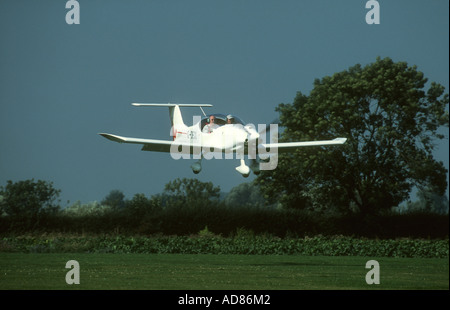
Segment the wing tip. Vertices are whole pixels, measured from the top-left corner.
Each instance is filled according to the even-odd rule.
[[[97,133],[100,135],[109,140],[116,142],[122,143],[124,141],[121,137],[114,135],[106,133]]]
[[[339,143],[340,144],[344,144],[347,140],[347,138],[335,138],[334,141]]]

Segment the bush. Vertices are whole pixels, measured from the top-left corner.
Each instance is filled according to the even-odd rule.
[[[386,214],[375,216],[362,216],[357,214],[345,216],[339,215],[326,215],[303,210],[289,210],[234,206],[230,207],[220,202],[209,205],[184,205],[178,204],[162,206],[160,197],[147,198],[142,194],[136,194],[131,200],[127,200],[124,208],[120,209],[108,207],[95,203],[84,205],[78,203],[55,214],[44,214],[37,218],[4,215],[0,217],[0,234],[49,233],[70,233],[103,234],[150,235],[155,234],[187,236],[195,234],[206,227],[211,233],[224,236],[232,236],[239,229],[251,231],[256,235],[267,234],[282,238],[289,236],[301,237],[318,235],[327,236],[343,235],[347,236],[386,239],[405,238],[448,238],[449,224],[449,216],[429,213]]]
[[[394,257],[449,258],[449,240],[430,240],[390,239],[386,240],[364,239],[340,236],[327,237],[321,236],[309,238],[280,238],[268,235],[262,236],[255,236],[251,232],[240,229],[233,238],[213,235],[209,232],[205,236],[204,229],[201,236],[155,236],[151,237],[135,236],[66,236],[62,235],[56,236],[43,235],[39,237],[32,236],[12,237],[5,237],[0,240],[0,252],[48,253],[59,252],[118,253],[201,254],[233,254],[256,255],[286,255],[343,256]]]

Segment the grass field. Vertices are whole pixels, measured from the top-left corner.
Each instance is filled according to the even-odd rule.
[[[190,290],[313,290],[348,289],[400,289],[404,290],[417,289],[449,289],[449,259],[399,258],[375,258],[347,256],[334,257],[326,256],[264,255],[196,255],[168,254],[40,254],[0,253],[0,289],[5,290],[14,289],[18,290],[25,289],[37,290],[54,289],[107,289]],[[368,285],[365,280],[366,273],[370,270],[365,268],[366,262],[373,259],[377,260],[380,266],[380,284]],[[80,284],[67,285],[65,278],[68,271],[65,266],[68,260],[77,260],[80,266]]]

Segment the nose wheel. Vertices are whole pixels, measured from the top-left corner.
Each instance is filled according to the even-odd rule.
[[[248,177],[250,173],[250,169],[245,163],[244,159],[241,159],[240,161],[241,165],[237,167],[236,168],[236,169],[242,176],[246,178]]]

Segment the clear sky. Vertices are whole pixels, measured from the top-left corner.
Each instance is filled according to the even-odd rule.
[[[290,0],[231,0],[225,1],[185,0],[80,0],[80,24],[66,24],[66,0],[0,0],[0,185],[5,186],[7,180],[19,181],[32,178],[52,181],[61,192],[62,205],[79,200],[83,203],[102,199],[113,189],[122,190],[128,199],[138,192],[150,195],[161,192],[165,184],[178,177],[195,177],[202,181],[211,181],[225,192],[243,182],[251,181],[254,177],[244,178],[233,169],[239,164],[237,160],[205,160],[201,174],[195,176],[190,169],[191,160],[173,160],[169,154],[142,152],[140,146],[114,143],[96,134],[102,132],[142,138],[170,139],[170,124],[167,108],[138,108],[130,106],[132,102],[210,103],[215,106],[206,112],[234,113],[250,124],[269,123],[278,116],[274,109],[279,103],[291,103],[298,90],[308,95],[314,80],[344,70],[358,63],[364,65],[375,61],[377,56],[386,57],[416,65],[430,81],[436,81],[449,89],[449,2],[444,0],[416,0],[380,1],[380,24],[366,24],[366,0]],[[435,156],[449,168],[448,128],[444,128],[446,139],[439,146]],[[186,123],[201,112],[197,108],[186,108],[182,110]]]

